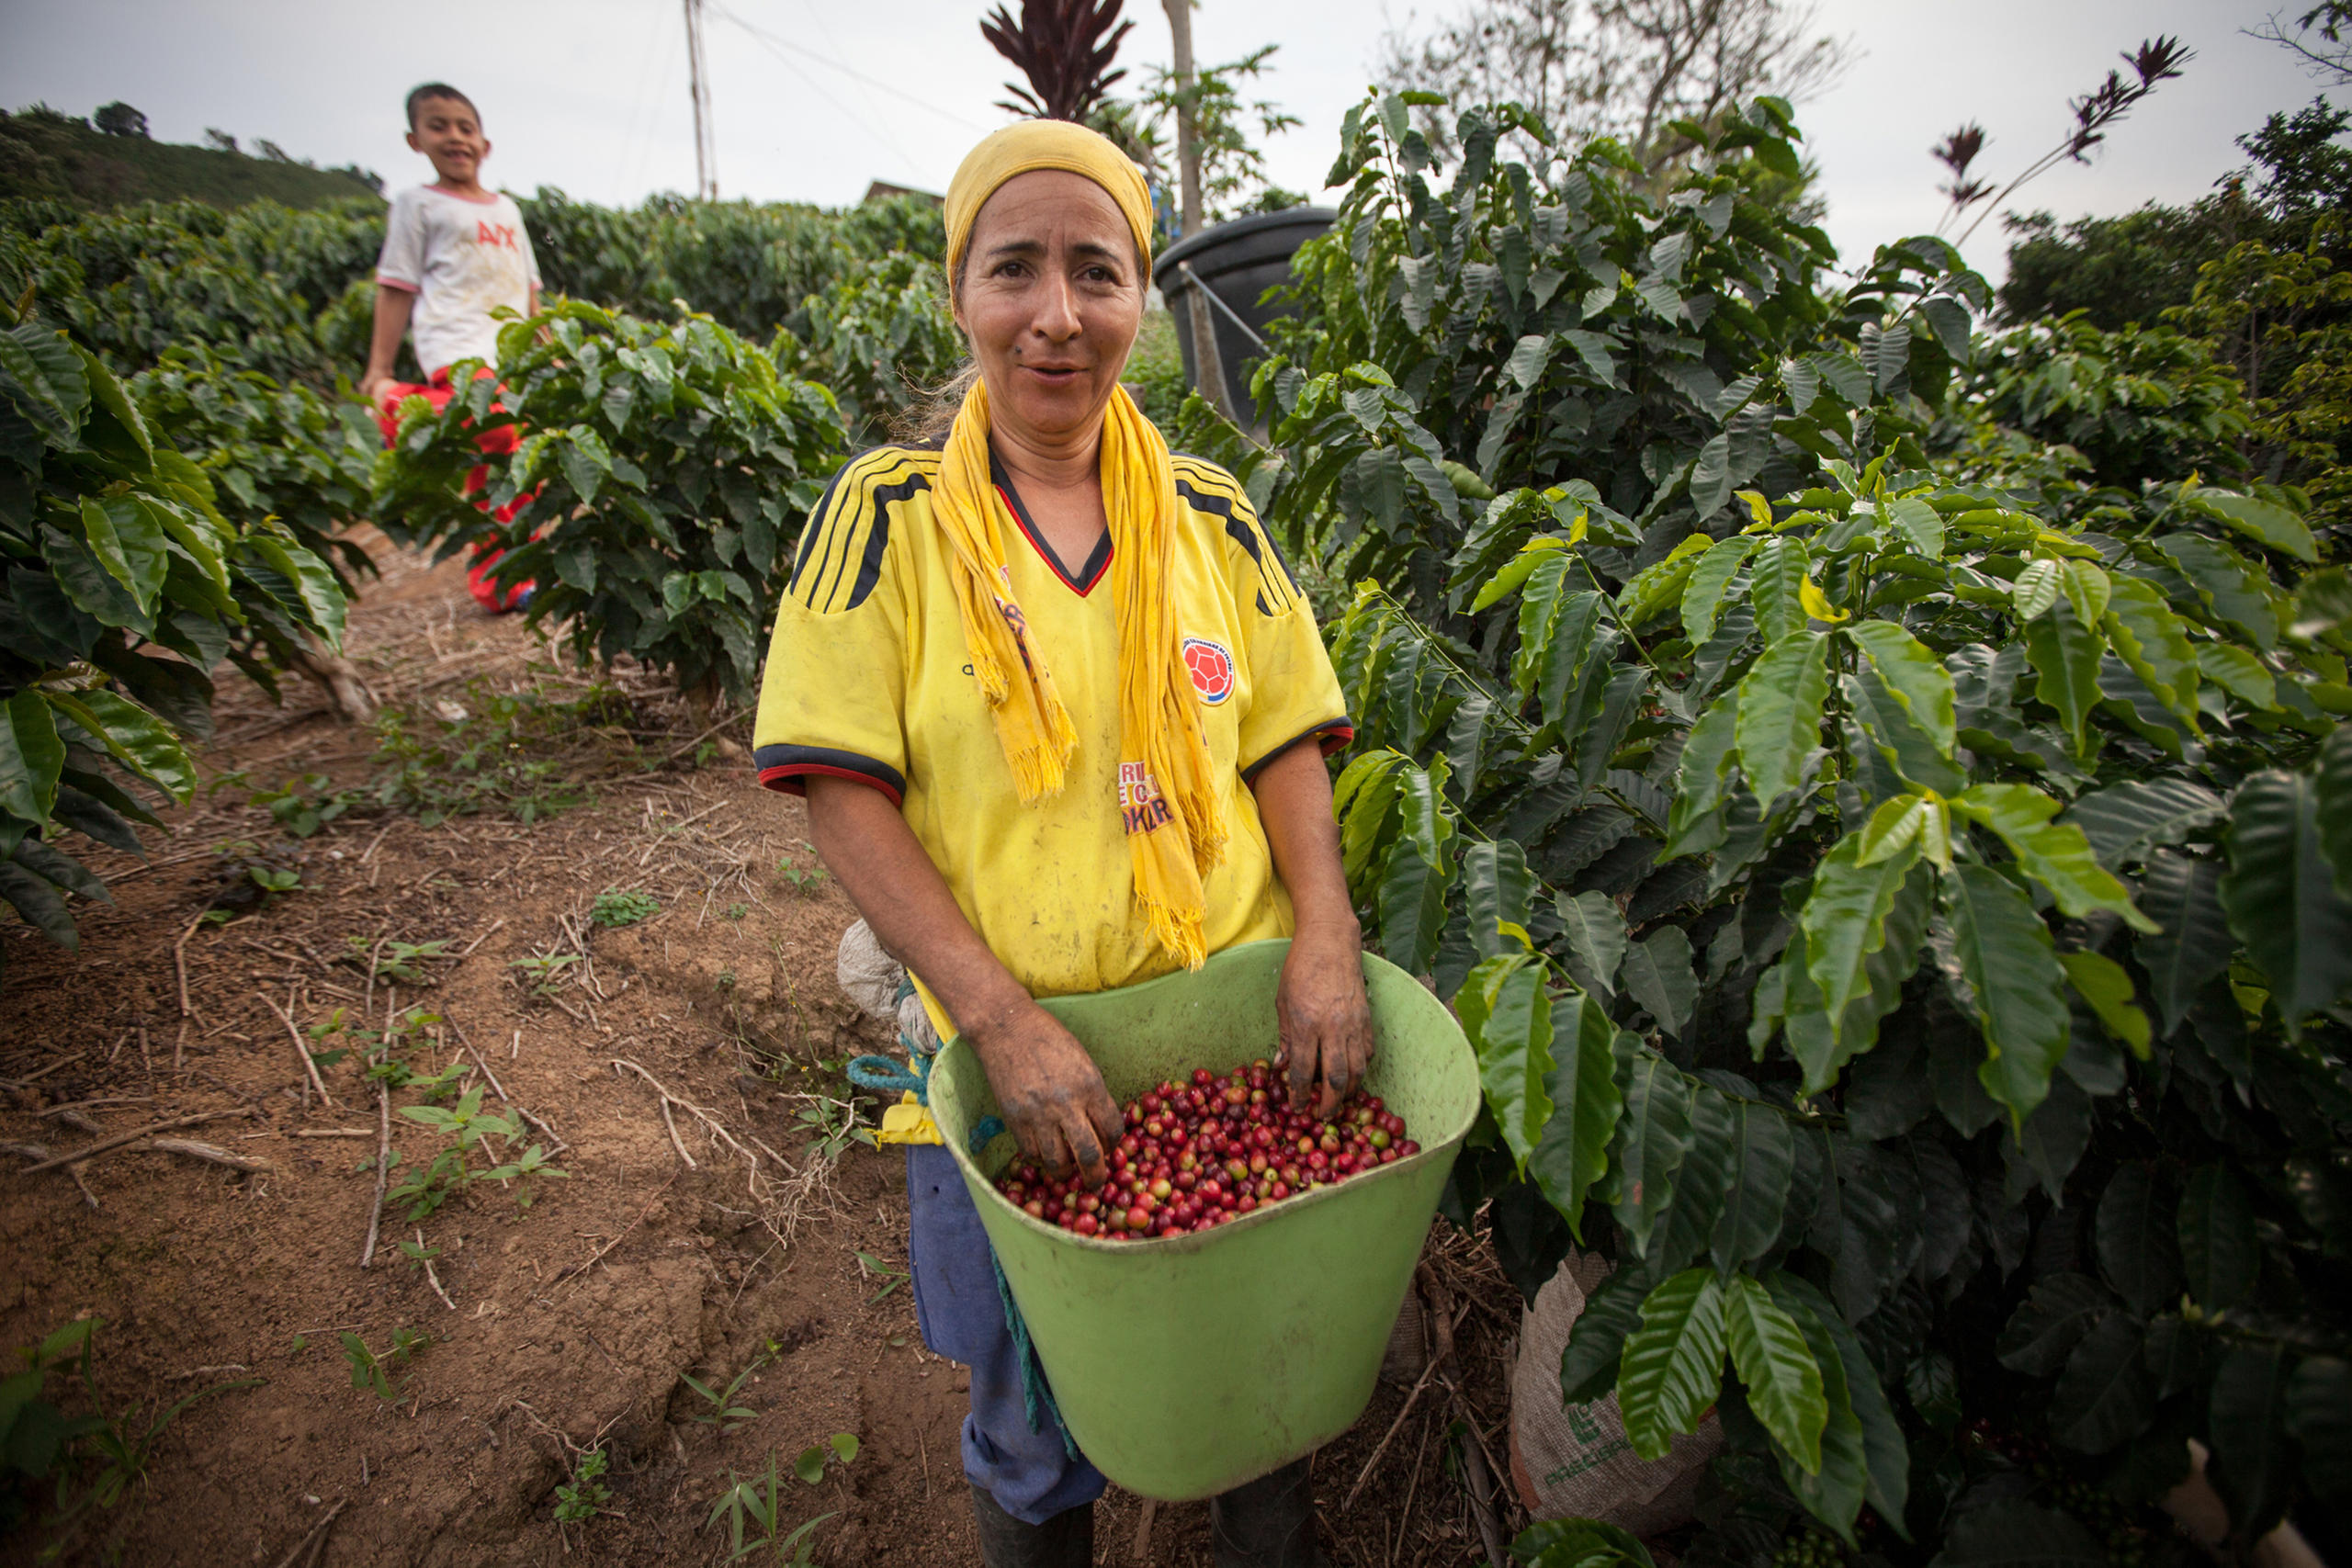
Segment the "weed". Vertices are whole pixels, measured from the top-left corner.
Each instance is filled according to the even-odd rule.
[[[402,1326],[394,1330],[390,1346],[380,1355],[371,1350],[356,1333],[344,1330],[339,1337],[343,1353],[350,1368],[353,1388],[356,1391],[371,1391],[388,1404],[400,1396],[391,1380],[391,1370],[409,1366],[415,1356],[433,1342],[430,1335]]]
[[[777,862],[776,872],[779,878],[789,883],[797,894],[807,896],[828,879],[828,874],[820,865],[804,869],[797,864],[788,855]],[[801,847],[814,856],[814,846],[804,840]]]
[[[611,1490],[599,1480],[608,1468],[608,1458],[601,1447],[579,1455],[571,1467],[570,1483],[557,1486],[554,1517],[560,1523],[582,1523],[594,1517],[610,1501]]]
[[[739,901],[727,906],[722,912],[724,918],[730,921],[740,921],[746,918],[750,911],[750,904]]]
[[[805,1483],[815,1485],[821,1480],[829,1465],[836,1461],[842,1466],[854,1461],[860,1450],[860,1440],[854,1433],[834,1433],[822,1443],[810,1446],[797,1456],[794,1463],[795,1473]]]
[[[382,806],[409,812],[428,827],[452,817],[499,809],[526,824],[592,801],[594,792],[570,775],[584,741],[618,736],[633,758],[636,749],[623,728],[632,716],[628,699],[615,688],[599,683],[575,694],[537,690],[500,691],[479,678],[468,683],[465,701],[453,708],[464,716],[455,720],[430,711],[387,709],[378,719],[376,799]]]
[[[773,1339],[722,1391],[717,1392],[690,1374],[682,1374],[682,1381],[704,1401],[708,1409],[690,1413],[690,1418],[696,1423],[717,1427],[723,1434],[757,1418],[757,1411],[733,1404],[741,1389],[774,1356],[777,1347]]]
[[[247,804],[265,807],[280,830],[291,838],[307,839],[367,798],[361,792],[349,790],[329,792],[330,780],[322,773],[307,773],[289,779],[277,790],[251,790]]]
[[[883,1280],[885,1283],[868,1299],[869,1304],[878,1302],[910,1280],[910,1275],[908,1271],[892,1269],[872,1255],[859,1249],[854,1255],[863,1270]]]
[[[143,1405],[134,1405],[115,1417],[104,1413],[96,1382],[96,1336],[104,1320],[93,1317],[68,1324],[36,1346],[19,1348],[22,1370],[0,1383],[0,1476],[13,1472],[34,1483],[56,1475],[54,1524],[60,1531],[41,1555],[45,1560],[65,1553],[92,1509],[112,1510],[146,1476],[161,1435],[190,1406],[215,1394],[261,1384],[260,1378],[223,1382],[187,1394],[141,1424]],[[47,1398],[47,1380],[52,1371],[79,1377],[90,1413],[71,1417]],[[0,1496],[0,1529],[17,1522],[7,1514],[17,1501],[14,1487]]]
[[[812,1134],[803,1152],[820,1154],[828,1163],[837,1161],[854,1142],[871,1147],[877,1146],[872,1131],[859,1124],[854,1101],[810,1092],[801,1097],[807,1101],[795,1115],[802,1132]]]
[[[248,876],[262,892],[266,907],[281,895],[301,889],[301,874],[297,869],[263,866],[248,867]]]
[[[465,1093],[454,1109],[430,1105],[401,1107],[400,1115],[454,1138],[455,1144],[439,1151],[432,1161],[387,1191],[388,1200],[410,1204],[409,1220],[416,1223],[480,1181],[521,1181],[517,1205],[527,1210],[532,1201],[532,1179],[541,1177],[565,1179],[567,1172],[549,1165],[543,1145],[534,1142],[518,1157],[513,1151],[524,1134],[520,1117],[483,1111],[483,1087],[478,1086]],[[475,1155],[491,1159],[487,1140],[498,1138],[505,1159],[477,1169]],[[462,1064],[454,1064],[435,1083],[462,1071]]]
[[[596,924],[612,930],[639,923],[660,912],[661,905],[651,895],[637,890],[623,890],[609,886],[597,895],[592,906],[590,917]]]
[[[429,1103],[436,1103],[453,1091],[468,1069],[460,1058],[434,1073],[420,1072],[410,1059],[413,1054],[431,1044],[430,1027],[442,1021],[440,1015],[406,1008],[390,1021],[381,1032],[350,1031],[348,1036],[366,1051],[368,1080],[381,1082],[389,1089],[418,1088]],[[329,1023],[343,1016],[338,1009]]]
[[[384,941],[379,952],[374,941],[356,935],[345,937],[351,958],[365,971],[372,962],[374,978],[390,978],[410,985],[421,984],[427,976],[417,963],[447,957],[448,939],[413,943],[395,940]]]
[[[582,963],[584,955],[575,953],[558,953],[511,960],[508,967],[519,972],[522,979],[527,983],[530,994],[542,997],[551,995],[571,966]]]
[[[409,1260],[413,1276],[422,1271],[427,1263],[442,1255],[442,1248],[402,1240],[398,1242],[399,1249]]]
[[[813,1517],[783,1534],[787,1493],[782,1486],[775,1454],[771,1450],[763,1486],[757,1479],[746,1482],[729,1470],[729,1487],[716,1500],[705,1528],[716,1528],[724,1518],[729,1526],[729,1564],[763,1551],[791,1568],[807,1568],[812,1561],[810,1538],[818,1526],[835,1516],[838,1510]],[[853,1455],[856,1450],[854,1437],[849,1438]],[[820,1456],[818,1473],[821,1476],[823,1461]]]

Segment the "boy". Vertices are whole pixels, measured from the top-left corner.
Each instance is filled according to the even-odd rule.
[[[370,357],[360,389],[378,412],[388,444],[396,434],[398,406],[406,396],[424,395],[437,411],[450,399],[449,367],[469,357],[494,366],[499,321],[491,313],[499,306],[535,315],[540,281],[529,237],[514,200],[480,184],[478,171],[492,149],[471,100],[446,83],[429,83],[412,90],[406,100],[408,146],[428,157],[437,176],[434,184],[401,191],[392,203],[379,264]],[[493,613],[517,607],[528,598],[528,584],[501,593],[487,579],[497,552],[479,553],[468,580],[475,598]],[[431,385],[421,387],[394,380],[393,365],[403,333],[412,333],[416,356]],[[517,441],[514,426],[485,433],[480,444],[486,455],[512,452]],[[468,476],[469,493],[486,482],[486,466]],[[513,504],[496,513],[497,522],[512,521]]]

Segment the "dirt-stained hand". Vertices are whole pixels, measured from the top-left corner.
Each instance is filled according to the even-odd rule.
[[[1301,929],[1295,936],[1279,983],[1276,999],[1278,1032],[1295,1104],[1317,1103],[1318,1114],[1328,1117],[1360,1082],[1374,1053],[1374,1039],[1369,1004],[1363,975],[1360,936],[1351,925]]]
[[[967,1031],[981,1060],[1001,1115],[1023,1152],[1054,1179],[1067,1179],[1074,1164],[1086,1188],[1099,1188],[1108,1177],[1106,1157],[1123,1132],[1123,1114],[1084,1047],[1056,1019],[1034,1002],[985,1027]]]

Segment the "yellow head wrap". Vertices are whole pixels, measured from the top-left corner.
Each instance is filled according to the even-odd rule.
[[[1170,590],[1177,502],[1172,465],[1163,436],[1115,385],[1104,411],[1098,468],[1113,550],[1112,585],[1120,634],[1118,683],[1121,726],[1115,798],[1100,806],[1121,814],[1130,851],[1135,897],[1160,943],[1187,968],[1204,962],[1203,880],[1222,860],[1227,833],[1194,690],[1182,661],[1181,637]],[[1078,736],[1012,590],[1004,547],[1016,526],[989,475],[989,399],[985,381],[976,381],[965,398],[944,448],[932,508],[955,555],[958,608],[976,679],[989,705],[1021,800],[1032,805],[1061,790]],[[977,213],[994,191],[1017,174],[1062,169],[1094,180],[1118,203],[1148,266],[1151,217],[1148,190],[1135,164],[1103,137],[1068,121],[1029,120],[996,132],[967,154],[950,185],[945,205],[950,276],[962,260]]]
[[[978,213],[998,188],[1017,175],[1046,169],[1075,173],[1093,181],[1109,194],[1121,209],[1147,269],[1150,262],[1153,209],[1146,181],[1136,165],[1109,139],[1072,121],[1026,118],[989,135],[968,152],[952,178],[944,205],[947,275],[952,281],[961,265]]]

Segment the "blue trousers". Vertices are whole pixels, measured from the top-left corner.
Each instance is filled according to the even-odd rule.
[[[1073,1455],[1052,1412],[1041,1409],[1039,1429],[1033,1429],[1025,1407],[1022,1366],[1006,1320],[989,1242],[952,1155],[938,1145],[911,1145],[907,1147],[912,1286],[921,1333],[932,1352],[970,1368],[970,1410],[963,1425],[960,1450],[969,1483],[990,1493],[1007,1514],[1037,1525],[1060,1512],[1093,1502],[1105,1490],[1106,1479],[1088,1461]]]

